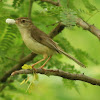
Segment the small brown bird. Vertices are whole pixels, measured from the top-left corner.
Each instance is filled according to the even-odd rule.
[[[34,53],[43,55],[43,59],[42,59],[39,61],[33,64],[32,67],[41,62],[45,60],[47,61],[39,68],[43,68],[50,59],[52,56],[53,55],[56,53],[61,53],[63,54],[74,61],[78,64],[83,67],[85,67],[85,65],[84,65],[79,61],[65,52],[61,49],[60,48],[49,36],[42,31],[37,28],[32,22],[31,20],[25,17],[19,17],[21,18],[17,18],[15,21],[16,24],[20,32],[24,42],[29,49]],[[48,57],[49,55],[49,59]]]

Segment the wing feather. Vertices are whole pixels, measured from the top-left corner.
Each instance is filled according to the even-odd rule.
[[[42,31],[38,29],[36,29],[38,28],[34,26],[34,27],[31,31],[31,36],[38,42],[50,48],[50,49],[57,50],[55,51],[59,52],[58,46],[57,46],[56,42],[55,42],[46,34]]]

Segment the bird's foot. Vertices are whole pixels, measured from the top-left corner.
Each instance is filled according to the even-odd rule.
[[[42,66],[40,67],[39,68],[45,71],[47,70],[43,68],[43,66]]]
[[[32,64],[32,69],[35,65],[37,64]]]
[[[35,74],[37,72],[36,67],[35,69],[32,65],[32,68]]]

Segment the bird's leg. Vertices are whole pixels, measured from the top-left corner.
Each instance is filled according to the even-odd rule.
[[[43,61],[48,57],[47,54],[44,54],[43,57],[44,58],[40,60],[32,65],[33,70],[34,68],[34,66]]]
[[[43,68],[46,64],[51,58],[53,56],[50,56],[46,61],[40,68],[43,69]]]

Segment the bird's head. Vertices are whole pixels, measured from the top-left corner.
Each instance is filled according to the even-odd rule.
[[[19,17],[21,18],[17,18],[15,21],[16,25],[20,28],[29,28],[30,26],[31,24],[32,26],[32,22],[29,18],[25,17]]]

